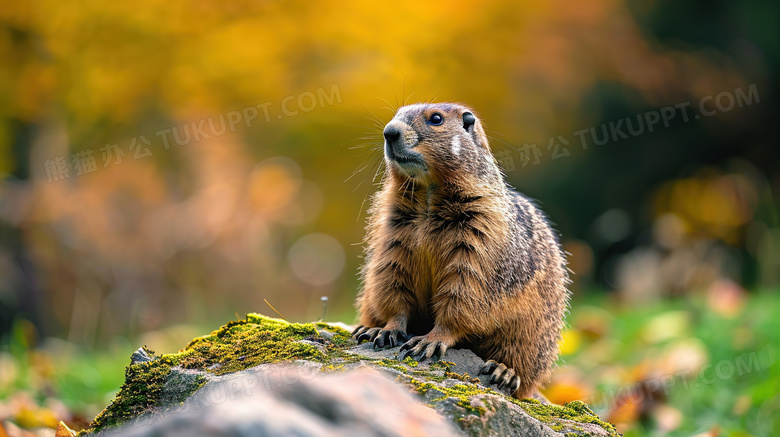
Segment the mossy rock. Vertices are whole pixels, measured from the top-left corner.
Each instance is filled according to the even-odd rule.
[[[418,363],[408,358],[402,362],[397,360],[398,347],[376,352],[367,345],[356,346],[345,329],[323,323],[300,324],[249,313],[245,320],[231,322],[206,336],[196,338],[178,353],[158,355],[146,348],[138,349],[125,372],[126,380],[113,402],[81,434],[112,434],[118,426],[138,428],[138,424],[151,424],[132,435],[152,435],[168,422],[186,417],[198,421],[212,405],[216,387],[231,385],[225,392],[232,402],[241,402],[242,396],[252,394],[254,403],[262,396],[275,396],[290,404],[290,382],[284,379],[284,370],[293,366],[297,375],[309,375],[326,378],[330,375],[350,375],[367,368],[383,374],[365,377],[385,379],[390,375],[396,383],[388,392],[400,386],[415,394],[421,404],[388,395],[377,408],[393,412],[410,407],[425,409],[424,405],[433,409],[458,433],[473,435],[539,435],[544,436],[595,435],[614,436],[619,435],[612,424],[601,421],[584,403],[577,401],[562,406],[545,404],[533,399],[519,400],[486,386],[486,376],[474,377],[483,361],[467,350],[449,349],[444,360],[434,363]],[[327,421],[317,421],[324,410],[341,411],[353,428],[362,405],[349,412],[350,405],[336,405],[339,398],[320,394],[325,399],[316,405],[295,405],[318,417],[310,423],[299,418],[300,426],[334,426],[333,412],[324,415]],[[259,428],[268,433],[270,423],[283,417],[268,411],[258,411],[251,420],[267,422]],[[311,379],[297,377],[294,390],[323,390],[327,383],[312,384]],[[366,391],[365,387],[351,387],[352,383],[339,380],[337,389],[343,394],[344,390]],[[376,427],[378,422],[363,421],[360,426]],[[400,405],[386,405],[395,398]],[[382,433],[392,435],[393,430],[383,429]],[[422,429],[429,429],[428,417]],[[370,382],[379,387],[382,382]],[[295,399],[309,399],[308,395]]]

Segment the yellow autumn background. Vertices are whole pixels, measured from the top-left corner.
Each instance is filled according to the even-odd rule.
[[[90,417],[117,378],[104,375],[87,402],[76,382],[64,382],[48,364],[61,345],[121,363],[138,344],[177,349],[192,337],[248,311],[272,313],[265,300],[290,321],[352,320],[368,195],[376,191],[382,172],[381,129],[401,104],[422,101],[458,101],[476,109],[511,185],[539,201],[559,231],[574,274],[572,311],[562,347],[565,361],[547,393],[555,401],[584,398],[611,385],[644,381],[670,362],[655,362],[671,355],[696,368],[717,357],[701,330],[709,316],[733,321],[741,339],[726,355],[758,350],[772,338],[767,327],[739,323],[761,319],[752,308],[775,308],[780,275],[779,164],[777,141],[778,6],[765,1],[697,8],[651,1],[535,2],[272,2],[53,2],[44,0],[0,6],[0,346],[0,394],[30,411],[58,411],[42,399],[57,398],[63,415]],[[625,431],[710,432],[719,421],[695,410],[700,421],[684,419],[691,411],[665,398],[659,405],[614,403],[600,411]],[[728,396],[745,411],[721,425],[727,435],[761,435],[760,427],[735,418],[780,407],[772,392]],[[665,332],[642,338],[642,328],[620,330],[622,318],[640,320]],[[651,358],[629,347],[625,332],[659,349]],[[0,419],[19,424],[19,407],[0,409]]]

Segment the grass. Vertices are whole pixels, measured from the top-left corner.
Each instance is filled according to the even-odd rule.
[[[747,436],[776,435],[780,430],[780,365],[776,364],[780,335],[780,300],[775,292],[753,295],[725,310],[713,310],[713,303],[703,298],[678,299],[638,308],[624,309],[607,306],[602,299],[578,304],[572,309],[571,328],[566,337],[577,343],[563,358],[559,374],[572,373],[579,376],[583,398],[604,418],[618,424],[618,429],[628,437],[649,435],[689,436],[714,430],[722,436]],[[556,391],[555,382],[549,390]]]

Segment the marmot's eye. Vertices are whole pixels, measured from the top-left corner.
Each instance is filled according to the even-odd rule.
[[[442,124],[444,120],[443,116],[439,113],[438,112],[432,114],[429,120],[430,125],[435,125],[437,126]]]

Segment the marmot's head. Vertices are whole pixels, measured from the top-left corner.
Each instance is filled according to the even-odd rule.
[[[384,148],[388,169],[392,175],[401,178],[410,178],[424,185],[432,183],[441,184],[472,178],[492,180],[500,176],[500,172],[490,151],[486,135],[479,120],[469,108],[457,104],[439,103],[409,105],[398,109],[394,117],[386,126],[383,133],[385,139]]]

